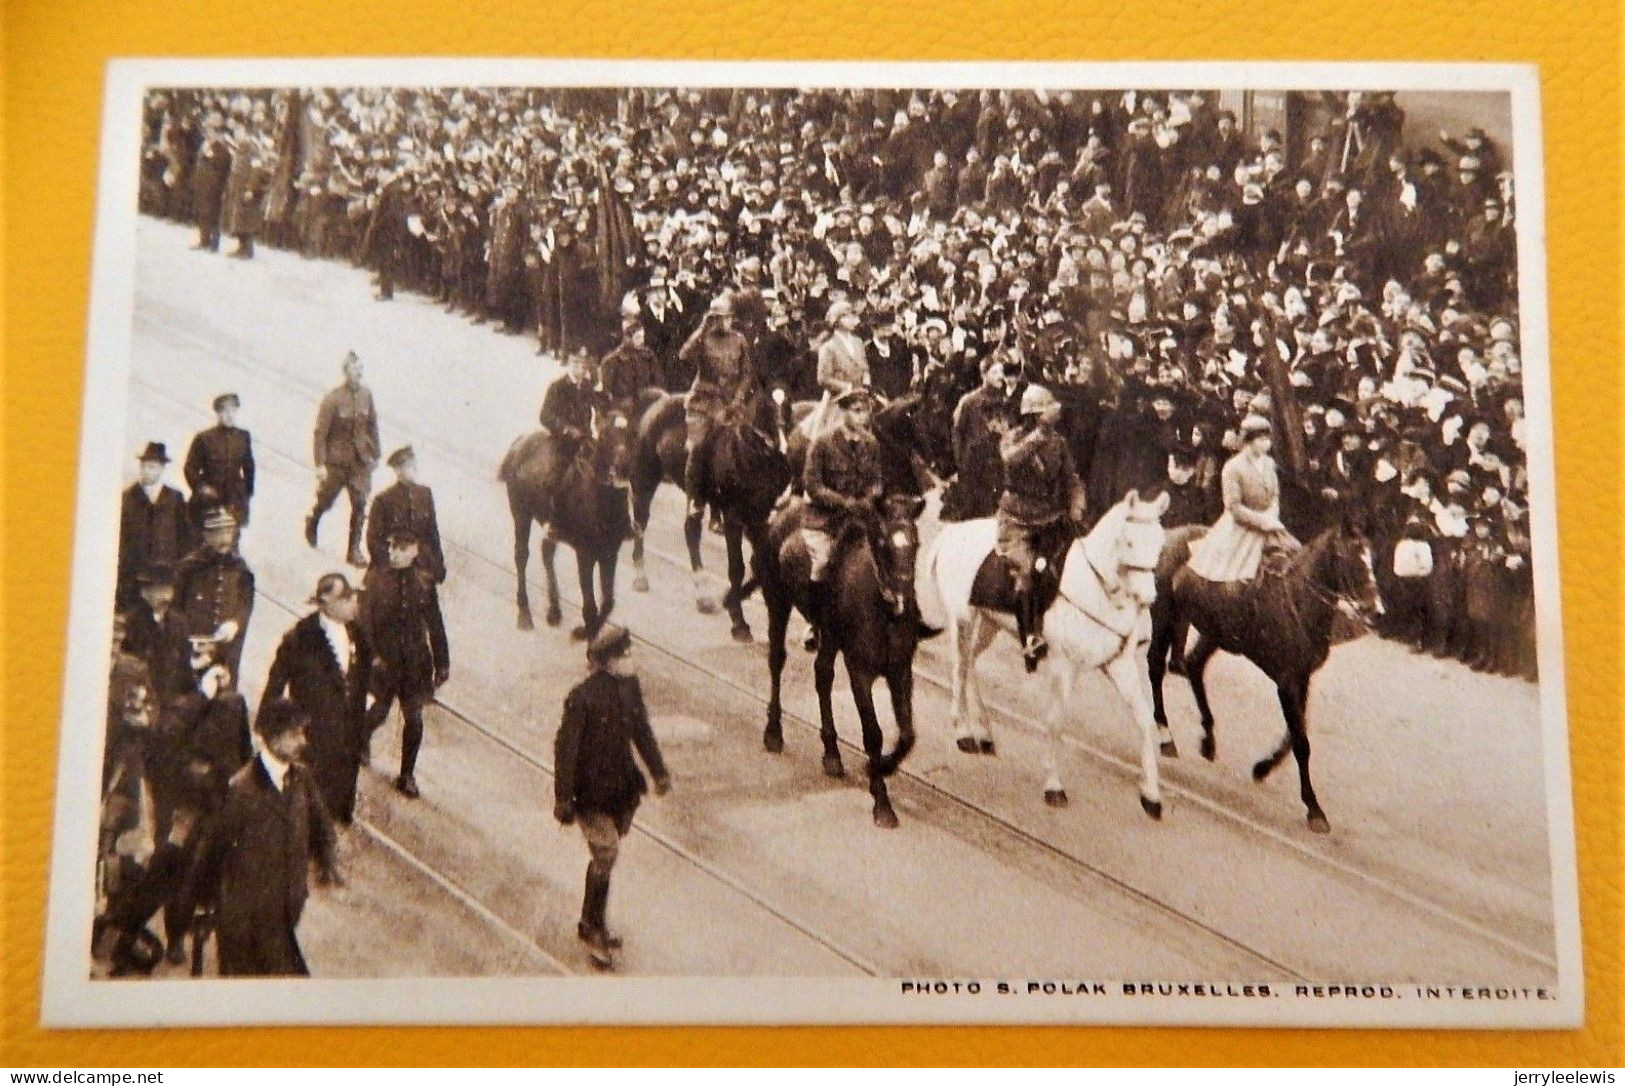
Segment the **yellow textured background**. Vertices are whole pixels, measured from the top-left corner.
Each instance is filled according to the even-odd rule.
[[[995,0],[795,0],[647,0],[493,3],[488,0],[254,0],[3,0],[5,307],[4,470],[4,717],[0,724],[1,1064],[66,1066],[231,1063],[701,1062],[1460,1063],[1536,1066],[1625,1063],[1622,1027],[1620,788],[1620,546],[1619,13],[1610,1],[1290,0],[1002,4]],[[363,54],[732,58],[1504,60],[1539,64],[1545,121],[1551,318],[1569,692],[1589,1015],[1583,1032],[1506,1034],[1049,1029],[527,1030],[455,1029],[41,1032],[36,1023],[65,626],[103,70],[114,56],[306,56]]]

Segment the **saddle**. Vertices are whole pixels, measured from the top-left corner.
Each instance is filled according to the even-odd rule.
[[[1015,615],[1020,602],[1015,585],[1015,566],[995,549],[985,557],[974,579],[969,602],[972,606]],[[1044,568],[1040,570],[1036,561],[1032,577],[1032,601],[1035,615],[1041,616],[1046,613],[1057,597],[1071,539],[1066,531],[1049,531],[1040,536],[1037,549]]]

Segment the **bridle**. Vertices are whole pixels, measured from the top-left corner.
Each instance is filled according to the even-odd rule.
[[[1150,606],[1137,602],[1133,617],[1124,631],[1105,617],[1094,612],[1060,587],[1058,597],[1064,599],[1076,610],[1120,640],[1118,646],[1104,662],[1110,663],[1127,651],[1131,644],[1142,613]],[[1120,575],[1115,588],[1090,555],[1085,551],[1085,563],[1107,599],[1117,599],[1123,592]],[[1119,572],[1155,574],[1155,567],[1126,563],[1118,563]]]

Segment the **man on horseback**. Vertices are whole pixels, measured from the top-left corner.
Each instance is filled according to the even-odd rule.
[[[712,302],[701,325],[681,349],[679,360],[696,368],[696,374],[687,399],[685,421],[687,426],[684,489],[689,498],[689,517],[701,517],[704,507],[704,449],[712,429],[726,408],[733,406],[742,410],[746,418],[755,418],[754,403],[758,384],[747,340],[731,326],[733,307],[730,297],[723,293]]]
[[[1057,429],[1063,406],[1043,385],[1028,385],[1021,398],[1019,427],[1005,432],[999,447],[1005,475],[1004,491],[998,502],[996,552],[1011,565],[1019,636],[1029,672],[1047,652],[1033,576],[1064,551],[1063,542],[1069,542],[1070,532],[1081,526],[1085,512],[1085,492],[1069,448]],[[1068,540],[1057,539],[1057,529],[1065,530]]]
[[[587,358],[584,353],[575,353],[565,358],[562,376],[548,387],[540,410],[539,419],[543,433],[550,438],[552,457],[546,469],[550,492],[556,492],[565,472],[584,444],[592,436],[596,396],[592,387]]]
[[[822,627],[832,602],[826,579],[838,540],[855,515],[866,525],[873,516],[874,503],[882,494],[879,445],[870,428],[873,406],[872,394],[860,385],[844,392],[834,403],[840,410],[839,424],[816,437],[808,452],[803,479],[806,498],[801,535],[810,559],[809,607],[815,631]]]
[[[1188,569],[1201,577],[1214,582],[1244,582],[1254,579],[1267,552],[1292,552],[1301,548],[1297,540],[1286,530],[1280,519],[1280,486],[1274,461],[1270,456],[1272,428],[1269,419],[1253,413],[1241,422],[1242,449],[1227,461],[1221,472],[1224,512],[1203,537],[1192,543]]]

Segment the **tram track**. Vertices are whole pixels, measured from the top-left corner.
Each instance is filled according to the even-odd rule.
[[[1169,922],[1184,924],[1255,958],[1260,966],[1298,977],[1301,973],[1192,916],[1164,903],[1149,892],[1048,841],[1010,819],[905,767],[898,773],[930,816],[946,820],[977,820],[1034,864],[1066,867],[1164,916]],[[1554,956],[1382,877],[1319,850],[1192,787],[1165,779],[1164,790],[1242,831],[1344,879],[1354,880],[1402,905],[1532,964],[1555,967]],[[164,334],[189,338],[211,355],[255,378],[272,382],[312,406],[322,391],[302,378],[231,349],[221,352],[221,341],[182,331],[164,323]],[[637,639],[674,663],[761,706],[766,700],[760,691],[729,674],[641,634]],[[434,451],[436,458],[453,464],[471,478],[489,486],[490,467],[462,449],[412,429],[413,438]],[[1138,767],[1120,755],[1072,734],[1065,737],[1065,743],[1124,779],[1132,779]],[[453,538],[444,537],[446,544],[493,572],[512,579],[511,566]],[[447,705],[444,710],[542,769],[540,760],[495,734],[471,715]],[[1038,731],[1024,715],[999,699],[989,698],[989,708],[1003,720],[1030,731]],[[686,559],[646,545],[646,552],[684,577],[688,574]],[[271,452],[294,469],[309,473],[309,463],[265,442],[262,436],[255,444],[264,451]],[[197,416],[196,408],[138,378],[132,379],[146,390]],[[949,689],[945,679],[928,668],[916,666],[916,674],[925,683],[939,690]],[[817,723],[786,708],[785,718],[816,735]],[[861,954],[847,958],[856,965],[864,962]],[[858,749],[843,741],[849,751]]]

